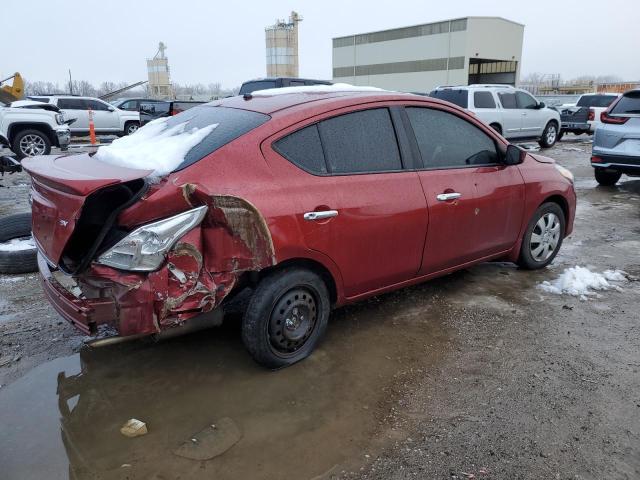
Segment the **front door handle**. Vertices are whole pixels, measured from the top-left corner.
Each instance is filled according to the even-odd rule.
[[[335,217],[339,214],[337,210],[327,210],[325,211],[316,211],[304,213],[303,218],[308,221],[313,221],[325,219]]]
[[[438,194],[436,198],[437,198],[438,201],[446,201],[453,200],[457,199],[461,197],[461,194],[456,192],[452,192],[450,193],[446,193]]]

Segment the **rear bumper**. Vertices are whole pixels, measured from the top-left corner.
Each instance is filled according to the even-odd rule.
[[[628,173],[636,175],[640,174],[640,156],[629,156],[615,155],[599,154],[595,149],[591,158],[591,165],[595,168],[603,168],[620,171],[624,173]]]
[[[566,122],[562,122],[562,124],[561,129],[565,131],[579,131],[588,132],[590,131],[590,127],[589,123],[584,123]]]

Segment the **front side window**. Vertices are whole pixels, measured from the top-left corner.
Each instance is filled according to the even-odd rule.
[[[320,122],[318,127],[325,154],[327,166],[330,173],[342,174],[349,173],[394,171],[403,169],[396,137],[390,114],[388,108],[378,108],[340,115]]]
[[[537,108],[538,104],[537,100],[530,95],[524,92],[516,92],[516,97],[517,105],[519,109],[533,109]]]
[[[109,107],[106,103],[103,103],[97,100],[92,100],[86,99],[88,100],[85,100],[87,107],[88,108],[92,109],[94,111],[106,111],[110,108]]]
[[[498,94],[498,95],[503,108],[506,109],[517,109],[516,97],[515,93],[508,93],[502,92]]]
[[[407,107],[406,111],[413,129],[425,167],[431,169],[459,168],[463,167],[494,164],[498,162],[498,156],[495,143],[491,137],[469,122],[453,114],[438,110],[420,107]]]
[[[492,93],[488,91],[480,91],[474,93],[474,104],[475,108],[486,108],[488,109],[493,108],[497,108]]]

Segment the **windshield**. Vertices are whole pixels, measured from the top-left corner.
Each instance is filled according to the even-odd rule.
[[[609,106],[617,97],[616,95],[583,95],[578,101],[576,105],[580,107],[601,107],[605,108]]]
[[[239,91],[239,95],[242,95],[254,92],[254,91],[275,88],[276,86],[276,80],[262,80],[260,81],[253,81],[244,83]]]
[[[435,90],[431,92],[430,96],[436,98],[450,102],[463,108],[468,108],[468,94],[467,90],[459,89],[443,89],[441,90]]]

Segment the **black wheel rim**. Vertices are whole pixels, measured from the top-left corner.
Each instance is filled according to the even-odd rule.
[[[289,290],[278,299],[271,313],[267,327],[267,331],[270,347],[275,354],[286,357],[294,355],[303,347],[314,332],[319,312],[318,307],[317,296],[309,289],[302,287],[296,287]]]

